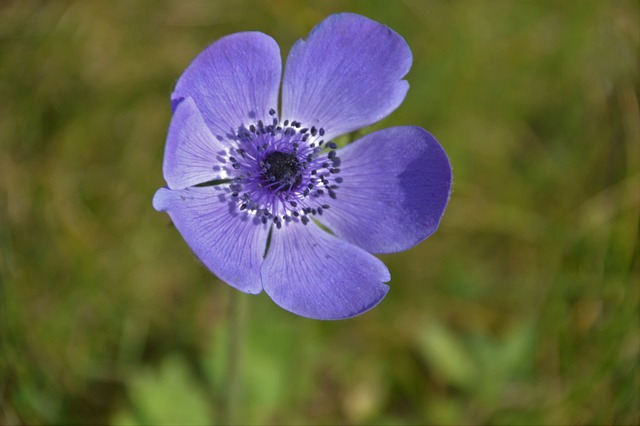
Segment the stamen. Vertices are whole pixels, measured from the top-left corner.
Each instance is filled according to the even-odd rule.
[[[322,215],[330,206],[330,199],[337,199],[336,192],[344,178],[335,175],[340,173],[340,160],[335,142],[322,140],[326,130],[315,126],[305,127],[301,121],[285,119],[282,123],[275,108],[270,108],[268,112],[271,118],[239,127],[234,139],[236,146],[230,149],[225,161],[230,166],[226,169],[230,174],[229,192],[238,209],[253,215],[264,225],[275,225],[273,229],[281,229],[283,225],[298,223],[309,224],[311,216]]]

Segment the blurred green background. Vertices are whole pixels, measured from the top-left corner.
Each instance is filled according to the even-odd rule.
[[[637,424],[640,420],[640,309],[639,219],[640,215],[639,4],[635,1],[275,1],[1,1],[0,11],[0,424],[219,423],[226,395],[229,289],[198,263],[166,215],[155,212],[150,204],[154,191],[164,184],[161,172],[164,141],[170,117],[169,96],[176,79],[199,51],[222,35],[255,29],[273,35],[285,56],[291,45],[331,12],[354,11],[385,23],[403,35],[414,52],[414,65],[407,78],[411,87],[403,106],[374,128],[413,124],[429,129],[448,151],[454,170],[454,191],[439,232],[406,253],[382,256],[392,272],[391,292],[377,309],[348,321],[320,322],[299,318],[275,306],[266,295],[241,297],[247,316],[240,360],[241,385],[236,420],[241,423],[300,424]]]

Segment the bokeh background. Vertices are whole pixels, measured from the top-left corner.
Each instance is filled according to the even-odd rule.
[[[448,152],[454,169],[454,191],[439,231],[406,253],[382,256],[392,272],[391,292],[378,308],[348,321],[320,322],[297,317],[275,306],[266,295],[240,297],[246,314],[237,357],[240,381],[235,422],[257,424],[637,424],[640,420],[640,309],[639,219],[640,215],[639,6],[636,1],[420,1],[169,1],[163,0],[65,1],[1,0],[0,11],[0,424],[41,424],[220,423],[228,394],[229,302],[233,292],[198,263],[166,215],[153,211],[150,198],[163,183],[161,167],[166,131],[170,119],[169,96],[176,79],[199,51],[222,35],[255,29],[273,35],[286,55],[291,45],[331,12],[354,11],[389,25],[404,36],[415,54],[408,96],[398,111],[365,132],[395,125],[417,124],[433,132]]]

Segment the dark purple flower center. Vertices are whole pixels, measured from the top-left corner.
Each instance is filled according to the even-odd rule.
[[[298,158],[294,153],[290,153],[278,151],[274,151],[267,155],[264,160],[263,172],[263,176],[268,184],[275,183],[276,185],[275,192],[294,189],[301,183],[302,179],[300,164]]]
[[[254,124],[240,127],[234,138],[235,144],[229,151],[228,162],[232,165],[229,172],[232,180],[229,186],[232,198],[236,200],[239,209],[248,211],[264,223],[271,221],[280,229],[282,222],[300,222],[307,225],[311,216],[320,215],[330,207],[330,200],[337,198],[336,191],[343,179],[337,176],[340,172],[341,161],[337,154],[337,145],[331,141],[325,142],[323,138],[325,131],[316,127],[306,128],[300,122],[285,120],[281,122],[276,116],[276,111],[271,109],[272,122],[266,126],[261,120]]]

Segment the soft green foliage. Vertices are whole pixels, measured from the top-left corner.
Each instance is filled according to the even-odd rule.
[[[357,319],[319,323],[290,315],[263,296],[245,296],[248,314],[240,365],[239,422],[261,424],[449,424],[637,424],[640,420],[640,254],[640,115],[639,110],[640,12],[636,1],[446,1],[442,0],[366,1],[61,1],[4,0],[0,2],[0,392],[0,424],[218,422],[226,391],[228,331],[226,314],[230,291],[199,264],[165,216],[151,209],[151,196],[162,185],[161,166],[172,85],[192,58],[209,43],[228,33],[256,29],[273,35],[286,53],[293,42],[330,13],[349,9],[390,25],[405,37],[415,54],[405,104],[374,128],[413,124],[429,129],[448,151],[454,168],[454,192],[440,229],[432,238],[406,253],[383,256],[392,271],[391,292],[379,307]]]
[[[114,424],[210,424],[210,406],[204,394],[198,389],[197,384],[190,376],[189,366],[176,356],[167,355],[157,371],[140,370],[135,372],[129,381],[132,408],[133,412],[127,411],[117,413],[113,420]]]

